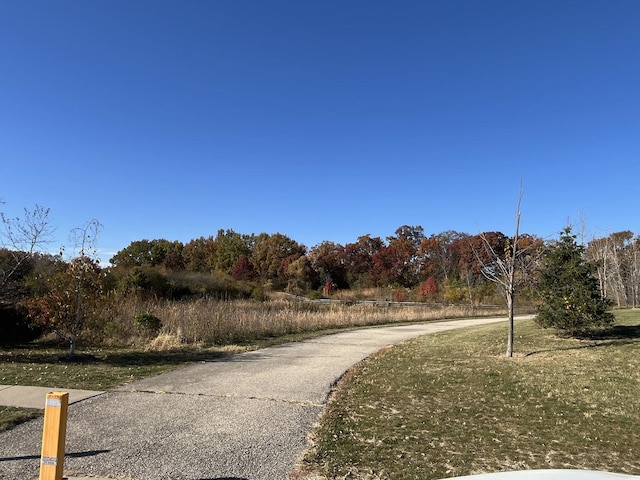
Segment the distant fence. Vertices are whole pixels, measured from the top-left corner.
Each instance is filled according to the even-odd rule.
[[[391,308],[413,307],[430,308],[436,310],[446,308],[454,308],[467,309],[479,315],[496,313],[494,314],[506,313],[506,307],[503,305],[479,305],[417,302],[406,301],[404,302],[381,300],[352,300],[330,299],[325,298],[319,299],[310,299],[306,297],[296,296],[290,296],[293,298],[300,301],[318,304],[335,305],[358,305]],[[534,306],[521,306],[515,308],[515,314],[520,315],[534,313]]]

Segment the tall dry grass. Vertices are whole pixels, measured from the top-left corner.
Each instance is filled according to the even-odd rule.
[[[153,336],[155,345],[197,344],[206,345],[220,345],[247,342],[262,338],[328,329],[430,320],[488,314],[504,314],[501,310],[491,309],[483,310],[476,307],[472,310],[469,306],[444,306],[420,304],[404,305],[385,302],[373,304],[357,303],[353,304],[337,303],[327,304],[279,299],[265,302],[258,302],[246,300],[224,301],[204,298],[186,301],[144,300],[131,297],[118,302],[105,324],[105,342],[131,344],[149,343]],[[141,331],[133,320],[140,312],[148,312],[158,317],[163,324],[159,334]]]

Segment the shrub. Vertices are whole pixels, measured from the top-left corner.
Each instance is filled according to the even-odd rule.
[[[253,300],[261,302],[265,301],[267,299],[267,295],[264,288],[263,287],[258,285],[252,290],[250,298]]]
[[[134,324],[139,328],[147,332],[155,335],[158,334],[162,327],[162,321],[156,316],[147,311],[145,311],[136,315],[134,319]]]

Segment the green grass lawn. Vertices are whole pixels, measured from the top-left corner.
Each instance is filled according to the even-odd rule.
[[[487,472],[544,468],[577,468],[640,474],[640,311],[617,312],[617,326],[609,337],[596,340],[579,340],[555,337],[551,331],[541,330],[530,321],[516,322],[515,358],[504,358],[507,333],[505,324],[428,335],[382,351],[358,365],[340,383],[314,435],[315,447],[305,457],[302,468],[332,479],[433,479]]]

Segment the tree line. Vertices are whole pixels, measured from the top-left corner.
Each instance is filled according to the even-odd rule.
[[[342,245],[328,240],[309,248],[280,233],[242,234],[229,230],[219,230],[216,236],[201,237],[185,243],[160,239],[134,241],[111,258],[111,271],[124,285],[153,290],[153,275],[164,277],[164,281],[154,281],[161,288],[153,293],[203,293],[202,288],[179,281],[181,272],[216,276],[218,282],[226,283],[229,295],[234,293],[233,282],[251,282],[256,285],[300,295],[325,295],[337,290],[361,290],[378,287],[391,287],[411,294],[413,300],[435,300],[453,303],[465,302],[480,303],[492,299],[496,292],[487,275],[494,271],[500,261],[510,256],[512,238],[500,232],[484,232],[472,234],[451,230],[426,236],[422,226],[403,225],[385,239],[368,235],[359,236],[355,242]],[[584,249],[584,258],[597,265],[596,274],[602,296],[612,299],[618,308],[637,307],[640,301],[640,236],[628,230],[589,240]],[[545,240],[536,235],[524,233],[517,238],[517,251],[522,253],[515,274],[524,280],[524,299],[531,300],[535,282],[533,276],[544,249],[558,240]],[[235,292],[240,295],[250,293],[236,285]]]
[[[485,232],[475,235],[452,231],[426,236],[422,226],[403,225],[385,239],[368,235],[361,236],[354,242],[343,245],[332,241],[324,241],[310,249],[283,234],[242,234],[229,230],[219,230],[216,236],[202,237],[186,243],[162,239],[134,241],[111,258],[111,271],[124,284],[143,289],[151,287],[150,273],[161,274],[168,282],[164,288],[174,287],[174,294],[180,295],[186,285],[180,283],[181,273],[213,275],[231,282],[248,282],[260,288],[279,290],[298,295],[327,295],[336,290],[361,290],[378,287],[391,287],[410,296],[415,300],[435,300],[453,303],[464,302],[481,303],[496,294],[483,274],[495,260],[492,252],[506,253],[510,239],[501,232]],[[544,241],[534,235],[522,234],[518,240],[518,248],[528,250],[528,258],[537,258],[544,247]]]
[[[0,306],[3,317],[8,319],[9,312],[24,323],[27,317],[31,323],[50,328],[55,325],[71,325],[70,343],[103,304],[127,296],[181,300],[197,296],[208,296],[223,299],[250,298],[263,301],[270,290],[315,298],[330,295],[339,290],[364,291],[383,287],[393,296],[387,300],[480,304],[503,302],[508,289],[518,287],[517,302],[534,305],[540,277],[537,273],[547,251],[560,241],[548,241],[532,234],[518,234],[511,238],[500,232],[484,232],[473,235],[452,230],[426,236],[422,226],[403,225],[385,239],[366,234],[345,245],[326,240],[310,248],[281,233],[242,234],[229,229],[220,229],[215,236],[201,237],[185,243],[163,239],[137,240],[115,254],[107,267],[100,265],[94,252],[100,224],[94,220],[76,231],[73,256],[40,253],[50,233],[48,210],[38,206],[21,218],[10,219],[2,216],[0,259]],[[619,307],[637,306],[640,282],[640,236],[620,231],[604,238],[592,239],[580,252],[580,257],[592,265],[601,297],[613,299]]]

